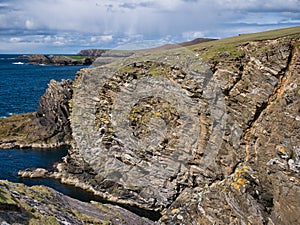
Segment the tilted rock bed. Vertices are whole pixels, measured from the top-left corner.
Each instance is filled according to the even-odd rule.
[[[42,186],[36,186],[28,187],[23,184],[13,183],[6,181],[0,181],[0,224],[49,224],[53,225],[68,224],[76,225],[93,224],[117,224],[121,225],[130,224],[138,224],[142,225],[149,224],[153,224],[153,222],[147,219],[138,216],[128,211],[117,206],[95,202],[88,203],[82,202],[64,195],[50,188]]]
[[[82,73],[76,83],[75,96],[73,100],[73,104],[71,121],[76,144],[75,150],[92,169],[94,174],[92,188],[103,193],[104,197],[126,203],[153,210],[161,210],[171,204],[186,183],[189,167],[188,163],[197,155],[202,145],[209,140],[209,133],[205,130],[200,130],[200,115],[208,121],[211,117],[205,107],[211,100],[203,97],[204,81],[209,79],[212,74],[204,63],[198,64],[199,60],[192,51],[185,54],[180,53],[180,60],[176,63],[177,56],[170,52],[167,60],[155,56],[144,56],[146,60],[139,63],[131,63],[135,58],[126,60],[120,68],[106,67],[100,67]],[[208,138],[202,138],[205,134]]]

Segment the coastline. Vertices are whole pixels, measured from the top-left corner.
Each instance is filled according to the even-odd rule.
[[[35,116],[38,126],[50,127],[55,135],[44,140],[66,140],[57,138],[57,132],[68,136],[72,147],[62,161],[56,164],[53,171],[41,169],[23,170],[18,173],[23,177],[51,177],[92,192],[114,202],[138,207],[164,213],[158,224],[169,224],[184,221],[191,224],[204,221],[208,224],[212,220],[219,224],[228,223],[263,224],[270,220],[275,224],[285,221],[300,221],[296,216],[300,207],[297,195],[300,189],[299,180],[300,157],[298,108],[299,104],[299,68],[300,64],[299,41],[299,32],[294,35],[274,36],[245,40],[245,34],[232,40],[215,41],[213,47],[202,45],[192,47],[188,52],[192,57],[179,51],[151,56],[141,53],[125,60],[118,72],[110,74],[118,66],[117,62],[92,69],[84,69],[78,72],[70,92],[69,86],[66,91],[61,83],[52,82],[47,90],[39,111]],[[131,82],[137,84],[140,78],[144,86],[146,78],[150,80],[166,81],[163,85],[176,84],[201,107],[197,111],[190,107],[186,111],[197,112],[196,117],[200,124],[196,142],[200,147],[184,155],[181,149],[177,149],[172,145],[180,137],[176,133],[184,121],[178,119],[186,114],[169,106],[172,96],[167,101],[153,98],[141,99],[129,113],[130,126],[120,130],[125,132],[133,130],[139,138],[145,138],[149,116],[158,117],[171,127],[172,134],[157,147],[147,151],[128,147],[127,143],[130,139],[119,140],[112,120],[122,119],[123,113],[128,105],[117,99]],[[215,85],[220,85],[218,90],[211,86],[201,87],[192,78],[192,73],[179,63],[189,58],[189,66],[194,63],[201,67],[197,72],[207,78]],[[135,91],[132,95],[126,95],[130,101],[141,93],[153,93],[148,89],[141,85],[142,92]],[[216,99],[204,94],[219,92],[220,101],[208,101]],[[61,104],[61,91],[71,98]],[[48,110],[53,104],[61,110]],[[169,63],[156,62],[160,59],[167,59]],[[96,124],[97,131],[91,129],[90,124]],[[58,96],[55,101],[48,102],[54,96]],[[286,205],[293,211],[285,211]],[[56,121],[65,121],[58,126]],[[185,135],[185,140],[193,135]],[[64,130],[65,124],[70,126]],[[205,152],[206,148],[212,151]],[[177,61],[171,61],[174,57]]]

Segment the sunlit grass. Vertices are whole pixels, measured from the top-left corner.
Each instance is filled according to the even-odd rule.
[[[90,56],[81,56],[76,55],[72,56],[66,56],[66,57],[76,60],[82,60],[89,57]]]
[[[209,42],[206,42],[188,47],[188,49],[192,50],[198,53],[201,58],[209,60],[216,61],[220,59],[220,53],[230,53],[229,58],[235,58],[243,54],[237,47],[241,45],[250,41],[254,41],[269,40],[286,36],[296,37],[300,37],[300,26],[296,27],[282,29],[250,34],[241,34],[238,36],[227,38]]]

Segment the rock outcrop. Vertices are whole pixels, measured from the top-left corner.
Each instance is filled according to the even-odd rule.
[[[9,181],[0,181],[0,224],[50,224],[54,225],[65,224],[79,225],[90,224],[113,224],[124,225],[126,224],[149,225],[154,223],[148,219],[142,218],[131,212],[115,205],[103,204],[94,201],[90,203],[82,202],[64,195],[50,188],[42,186],[36,186],[28,187],[22,184],[7,182]]]
[[[36,113],[29,113],[21,115],[13,115],[7,118],[0,118],[0,148],[4,149],[11,148],[51,148],[70,145],[72,139],[69,119],[68,119],[70,111],[69,106],[69,101],[72,97],[72,85],[73,81],[69,80],[64,80],[60,82],[53,80],[51,80],[45,93],[40,99],[38,108]]]
[[[98,57],[105,53],[106,52],[110,50],[102,49],[86,49],[84,50],[80,50],[80,52],[76,55],[83,56],[98,56]]]
[[[26,57],[28,59],[28,63],[30,64],[47,65],[52,64],[50,65],[62,66],[89,65],[91,65],[95,59],[95,57],[87,57],[78,59],[67,56],[51,55],[44,55],[38,54],[34,54]]]

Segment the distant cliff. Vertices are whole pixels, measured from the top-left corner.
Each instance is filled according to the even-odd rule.
[[[69,56],[49,55],[35,54],[33,54],[25,57],[28,59],[28,64],[43,64],[48,65],[50,64],[60,66],[65,66],[84,65],[90,65],[94,62],[95,58],[96,57],[89,57]]]
[[[102,49],[84,49],[86,50],[82,50],[76,55],[83,56],[100,56],[106,52],[110,50]]]

